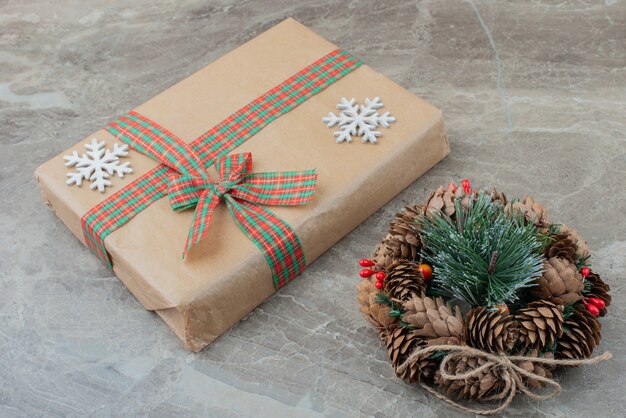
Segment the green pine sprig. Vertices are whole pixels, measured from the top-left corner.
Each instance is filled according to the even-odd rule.
[[[592,265],[589,263],[590,255],[583,257],[582,257],[578,255],[576,257],[575,264],[578,270],[579,270],[584,267],[589,267]]]
[[[537,238],[541,245],[540,252],[545,253],[552,245],[555,241],[554,235],[556,235],[558,231],[560,224],[553,224],[548,227],[546,231],[543,232],[540,230],[535,229],[537,236]]]
[[[422,216],[418,221],[427,249],[424,254],[424,258],[433,265],[434,272],[432,286],[445,297],[461,299],[474,306],[494,306],[517,301],[521,289],[532,286],[543,270],[543,258],[541,251],[545,243],[544,237],[539,234],[532,224],[526,224],[522,214],[512,211],[508,211],[498,202],[492,202],[489,194],[482,192],[464,208],[459,199],[455,200],[455,220],[445,215]]]
[[[402,305],[396,302],[383,293],[379,292],[376,297],[375,301],[378,303],[389,306],[391,309],[389,313],[389,317],[399,318],[398,324],[402,327],[407,328],[414,328],[408,324],[401,320],[401,318],[404,313],[404,309]]]
[[[567,305],[564,307],[563,316],[564,319],[568,319],[571,316],[575,309],[575,305],[573,304],[569,305]]]

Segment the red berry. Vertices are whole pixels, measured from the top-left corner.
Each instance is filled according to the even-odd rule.
[[[599,309],[601,309],[605,308],[606,304],[605,303],[602,299],[595,297],[590,297],[592,298],[587,298],[587,301],[591,304],[595,306]]]
[[[596,306],[590,303],[586,304],[585,305],[585,306],[588,312],[594,316],[598,316],[600,313],[599,308]]]
[[[432,268],[430,265],[426,264],[421,264],[420,267],[420,269],[424,278],[425,281],[429,281],[431,279],[432,275]]]
[[[455,192],[457,188],[457,187],[454,182],[450,182],[447,187],[447,188],[452,190],[452,192]]]
[[[371,267],[375,265],[375,264],[372,260],[366,259],[361,259],[359,262],[360,266],[365,267]]]
[[[584,267],[582,268],[581,268],[580,272],[583,278],[586,278],[590,273],[591,272],[589,268],[588,267]]]
[[[382,281],[376,281],[375,286],[376,288],[380,290],[383,289],[384,285]]]
[[[359,274],[362,278],[366,278],[376,274],[376,271],[369,269],[364,269],[360,271]]]
[[[470,181],[468,179],[464,179],[462,182],[462,187],[467,190],[468,189],[470,188]]]
[[[386,276],[387,275],[383,272],[381,271],[375,274],[377,275],[375,276],[378,281],[382,281],[385,280]]]

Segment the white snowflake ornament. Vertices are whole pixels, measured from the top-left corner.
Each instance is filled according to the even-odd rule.
[[[83,180],[87,180],[91,181],[90,189],[93,190],[97,188],[99,192],[103,193],[106,187],[113,185],[109,179],[113,174],[117,174],[119,178],[123,178],[124,174],[132,173],[132,169],[129,161],[120,165],[119,158],[128,156],[128,144],[119,145],[115,143],[112,151],[105,149],[106,143],[105,141],[98,142],[97,138],[92,138],[91,143],[84,144],[88,151],[80,156],[76,151],[69,155],[64,156],[66,168],[75,166],[75,172],[66,173],[68,178],[66,182],[68,186],[74,185],[81,186]]]
[[[337,143],[352,142],[352,136],[362,136],[362,143],[377,143],[377,137],[382,136],[381,132],[375,130],[380,126],[388,128],[389,124],[397,120],[387,112],[381,115],[376,111],[384,106],[379,97],[376,97],[372,100],[365,98],[364,104],[357,104],[354,98],[348,101],[345,97],[336,105],[340,111],[338,116],[331,112],[321,120],[330,128],[337,125],[338,130],[333,132]]]

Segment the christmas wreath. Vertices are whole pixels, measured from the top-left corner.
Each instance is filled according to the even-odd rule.
[[[594,363],[611,358],[610,352],[591,359],[592,352],[599,345],[601,325],[598,318],[604,316],[611,301],[609,286],[590,267],[590,247],[572,227],[549,222],[546,209],[531,197],[509,200],[500,191],[473,191],[467,179],[458,187],[452,183],[431,193],[425,205],[408,207],[396,217],[384,239],[375,250],[372,258],[360,260],[362,280],[358,286],[360,310],[378,330],[396,374],[409,383],[418,383],[437,397],[469,412],[487,414],[499,412],[508,406],[516,393],[522,392],[534,399],[547,399],[557,395],[562,387],[551,376],[556,368]],[[459,404],[458,400],[499,403],[485,408],[475,409]]]

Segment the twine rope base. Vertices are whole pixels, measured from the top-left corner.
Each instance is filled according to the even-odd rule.
[[[439,399],[459,409],[469,413],[487,415],[495,414],[504,410],[511,404],[518,390],[534,400],[544,400],[551,399],[559,395],[561,391],[561,385],[553,379],[538,375],[523,369],[515,362],[530,362],[541,365],[566,366],[578,366],[596,364],[612,358],[612,353],[606,352],[599,356],[587,359],[573,360],[523,356],[509,356],[502,354],[493,354],[468,346],[446,345],[434,345],[414,350],[403,364],[397,368],[397,373],[402,373],[415,361],[423,356],[432,354],[438,351],[447,352],[440,365],[439,370],[443,379],[448,380],[465,380],[472,377],[479,377],[482,372],[492,368],[497,368],[504,385],[503,391],[484,400],[502,400],[498,407],[492,409],[484,408],[472,408],[458,403],[442,392],[420,381],[421,386],[427,391]],[[449,361],[455,360],[465,356],[470,356],[485,359],[486,363],[476,368],[463,373],[451,374],[446,371],[446,367]],[[523,377],[539,381],[553,389],[545,394],[536,393],[529,389],[523,381]]]

